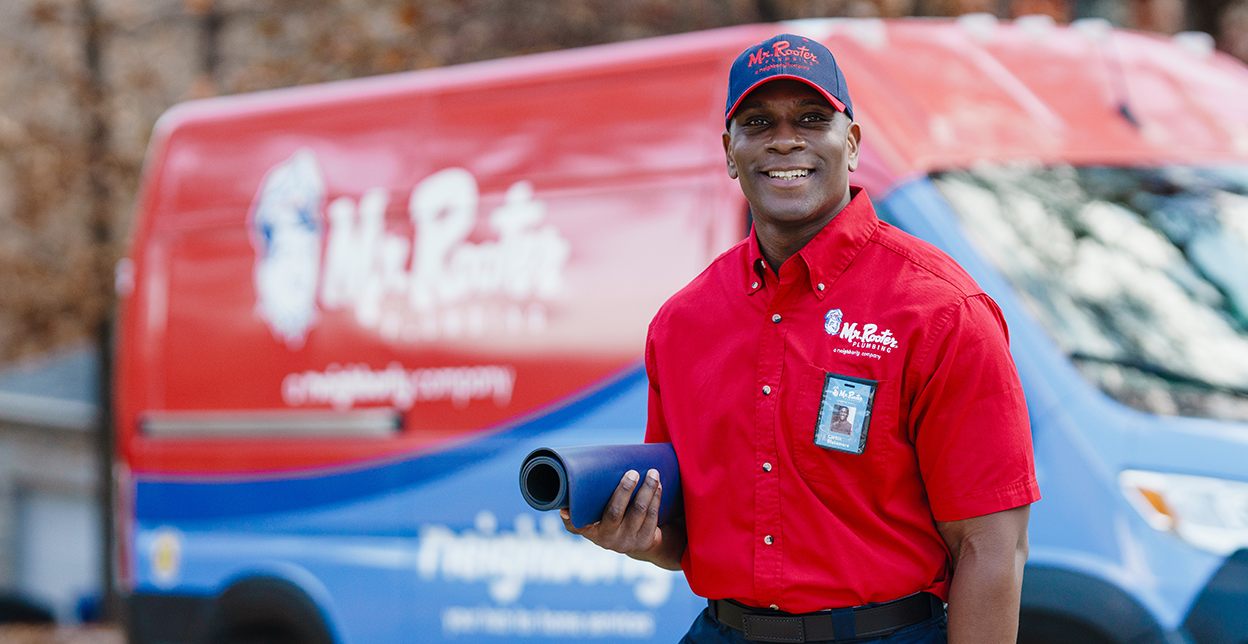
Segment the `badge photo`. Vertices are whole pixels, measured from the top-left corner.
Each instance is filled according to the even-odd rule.
[[[860,455],[865,450],[872,407],[878,382],[871,380],[835,374],[826,373],[814,437],[814,444],[822,448]]]

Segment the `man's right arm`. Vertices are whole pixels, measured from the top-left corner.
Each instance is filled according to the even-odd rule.
[[[662,488],[658,472],[652,469],[648,473],[634,499],[629,503],[630,496],[638,484],[639,474],[633,470],[626,472],[606,507],[600,521],[578,529],[571,524],[569,511],[560,510],[560,515],[568,531],[585,537],[598,546],[625,554],[632,558],[650,562],[669,570],[679,570],[687,541],[684,518],[675,519],[661,526],[657,524]]]

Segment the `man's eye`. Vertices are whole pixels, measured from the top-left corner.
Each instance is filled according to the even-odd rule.
[[[759,117],[748,117],[745,121],[744,125],[751,126],[758,126],[765,125],[767,122],[765,118]]]

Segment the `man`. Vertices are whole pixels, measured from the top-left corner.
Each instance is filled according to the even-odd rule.
[[[841,405],[837,405],[833,407],[835,415],[835,419],[828,428],[830,432],[848,435],[852,434],[852,426],[848,419],[849,411],[848,407]]]
[[[999,309],[948,256],[878,220],[866,192],[847,183],[857,165],[861,134],[841,71],[826,47],[787,33],[745,50],[731,69],[723,142],[729,176],[738,180],[754,214],[754,231],[665,304],[650,326],[645,361],[651,387],[647,442],[672,442],[680,464],[685,518],[657,526],[657,506],[663,490],[656,472],[625,474],[601,521],[576,532],[602,546],[685,573],[694,592],[711,599],[684,642],[825,641],[944,642],[945,631],[953,644],[1015,642],[1029,505],[1038,499],[1026,409]],[[863,425],[858,442],[815,431],[820,409],[831,401],[860,410]]]

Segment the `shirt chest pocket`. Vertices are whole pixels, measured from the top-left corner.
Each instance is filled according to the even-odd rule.
[[[786,401],[782,423],[796,469],[804,479],[841,486],[865,485],[884,480],[890,457],[896,449],[898,392],[895,380],[883,380],[876,382],[861,453],[850,453],[860,445],[861,417],[866,414],[867,406],[850,401],[840,404],[834,398],[837,375],[855,377],[850,374],[833,374],[833,381],[828,380],[829,372],[812,365],[803,365],[798,382],[796,398]],[[846,446],[849,451],[820,445]]]

